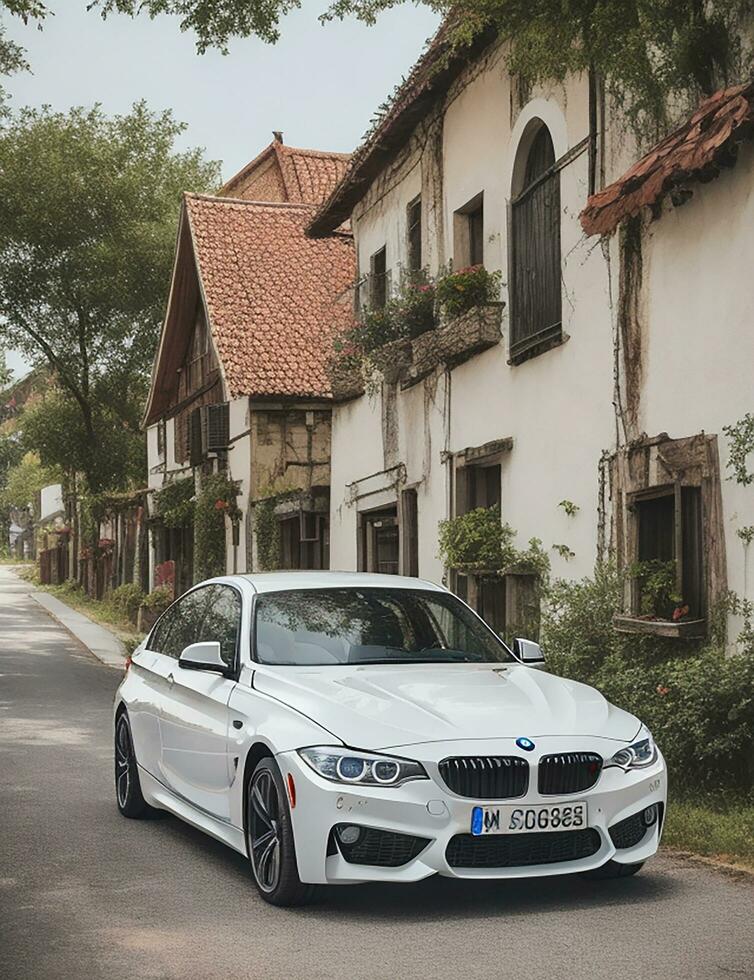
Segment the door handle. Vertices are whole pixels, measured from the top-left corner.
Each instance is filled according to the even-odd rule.
[[[171,671],[167,676],[167,681],[170,686],[174,683],[174,676]]]

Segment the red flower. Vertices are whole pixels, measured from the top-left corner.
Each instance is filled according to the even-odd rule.
[[[228,503],[220,498],[218,498],[215,503],[215,509],[219,511],[227,509]]]
[[[664,696],[668,694],[670,690],[669,688],[661,684],[656,687],[657,692],[660,696]]]
[[[689,614],[689,607],[686,603],[686,605],[678,606],[675,608],[672,615],[673,621],[678,621]]]

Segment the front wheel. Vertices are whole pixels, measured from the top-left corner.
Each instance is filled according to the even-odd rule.
[[[271,904],[281,906],[293,906],[305,904],[312,898],[313,886],[302,883],[298,875],[292,824],[286,795],[279,769],[273,759],[264,757],[254,769],[247,791],[247,849],[255,882],[262,898]]]
[[[631,864],[622,864],[616,861],[610,860],[600,867],[583,872],[581,876],[588,879],[604,880],[628,877],[632,876],[639,872],[643,866],[643,862]]]
[[[115,784],[117,805],[120,813],[127,817],[136,819],[152,815],[155,811],[146,803],[141,790],[129,719],[124,710],[116,719],[115,734]]]

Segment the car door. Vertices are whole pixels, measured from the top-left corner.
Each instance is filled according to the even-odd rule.
[[[178,606],[174,603],[159,619],[142,647],[133,654],[130,669],[130,684],[132,692],[129,703],[129,714],[136,757],[140,766],[156,778],[160,778],[161,746],[160,717],[165,699],[169,692],[167,676],[174,667],[174,661],[168,654],[169,636],[178,622]]]
[[[171,635],[170,649],[175,658],[174,668],[168,677],[169,695],[163,705],[160,721],[162,747],[161,766],[162,779],[172,791],[195,806],[223,820],[230,820],[229,792],[234,776],[229,749],[229,700],[236,683],[235,679],[214,672],[181,668],[177,661],[181,650],[192,643],[218,640],[225,663],[236,672],[242,605],[241,593],[231,585],[213,584],[193,590],[181,600],[181,628]]]

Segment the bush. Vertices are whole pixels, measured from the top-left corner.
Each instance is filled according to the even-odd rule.
[[[556,581],[547,588],[543,611],[541,639],[552,672],[595,686],[613,703],[637,716],[649,726],[668,762],[671,784],[682,796],[704,791],[726,790],[745,795],[754,791],[754,650],[727,657],[721,648],[679,646],[676,640],[618,633],[612,626],[613,614],[620,609],[623,581],[613,565],[597,566],[594,577],[577,582]]]
[[[455,318],[475,307],[499,300],[501,272],[488,272],[481,264],[449,273],[439,278],[436,284],[436,292],[438,305],[447,318]]]
[[[160,615],[166,610],[173,600],[172,590],[170,586],[164,585],[156,588],[142,598],[141,605],[156,616]]]
[[[126,583],[114,589],[109,598],[112,606],[117,612],[129,620],[135,623],[140,605],[144,599],[144,594],[139,586],[133,583]]]
[[[526,551],[518,551],[513,543],[516,533],[507,523],[502,523],[499,506],[487,508],[477,508],[465,514],[439,522],[439,556],[446,567],[467,571],[493,570],[503,572],[515,571],[546,575],[549,569],[549,560],[538,539],[532,538]]]

